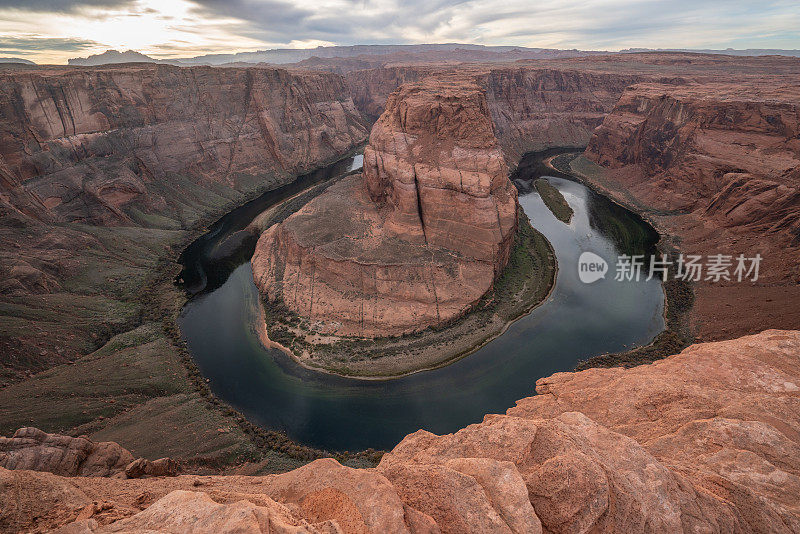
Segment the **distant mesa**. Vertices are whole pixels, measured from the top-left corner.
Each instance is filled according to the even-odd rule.
[[[226,65],[242,63],[267,63],[276,65],[298,63],[312,58],[325,59],[358,58],[366,56],[392,58],[397,60],[452,61],[472,62],[495,61],[514,59],[531,59],[581,56],[601,53],[575,50],[566,51],[553,49],[531,48],[507,46],[490,46],[454,43],[438,44],[329,46],[312,48],[292,48],[274,49],[222,54],[210,54],[184,58],[157,60],[131,50],[123,52],[112,50],[85,58],[75,58],[68,61],[70,65],[81,66],[90,66],[130,62],[151,62],[164,63],[182,66],[203,65]]]
[[[68,61],[69,65],[80,66],[90,66],[134,62],[162,63],[182,66],[207,65],[211,66],[266,63],[276,65],[299,64],[305,68],[311,65],[302,64],[313,59],[311,63],[351,61],[359,59],[363,62],[370,58],[375,62],[380,58],[385,62],[418,62],[425,63],[448,62],[478,63],[530,59],[547,59],[590,56],[611,53],[603,50],[554,49],[507,46],[492,46],[458,43],[440,43],[436,44],[321,46],[314,48],[281,48],[221,54],[208,54],[191,57],[158,60],[132,50],[122,52],[111,50],[84,58],[73,58]],[[630,48],[620,53],[661,52],[685,52],[747,56],[777,55],[799,57],[800,50],[765,49],[685,50],[658,50],[642,48]],[[367,68],[379,65],[363,65],[359,68]]]
[[[120,52],[116,50],[107,50],[106,52],[94,55],[84,58],[75,58],[67,60],[69,65],[80,66],[96,66],[100,65],[113,64],[137,62],[143,62],[154,63],[156,60],[148,56],[132,50],[128,50],[124,52]]]
[[[32,61],[26,59],[11,57],[0,57],[0,63],[17,63],[31,65],[35,65],[36,63]]]

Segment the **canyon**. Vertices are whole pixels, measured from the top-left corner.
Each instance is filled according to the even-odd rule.
[[[19,67],[0,70],[0,227],[1,303],[0,435],[31,427],[71,436],[46,438],[57,444],[80,438],[80,450],[115,442],[133,458],[174,458],[187,474],[136,479],[48,473],[46,462],[4,464],[41,470],[0,468],[0,527],[12,531],[180,531],[193,516],[209,533],[237,529],[333,532],[463,532],[468,524],[499,532],[674,531],[799,532],[798,384],[800,348],[798,205],[800,61],[783,57],[739,58],[699,54],[647,53],[514,62],[506,64],[396,65],[359,71],[319,65],[314,70],[126,65],[97,68]],[[185,298],[173,285],[178,252],[211,221],[245,200],[360,147],[375,119],[362,175],[345,177],[261,237],[254,262],[257,281],[300,315],[316,313],[323,332],[341,328],[354,335],[400,334],[465,313],[490,287],[506,262],[517,225],[516,194],[506,177],[524,152],[571,145],[584,154],[552,162],[652,222],[672,250],[687,254],[760,254],[764,258],[758,283],[697,281],[687,329],[699,343],[650,365],[555,374],[536,383],[536,393],[507,411],[449,435],[412,433],[378,462],[349,457],[309,461],[322,455],[260,431],[211,393],[176,334],[175,319]],[[391,270],[383,280],[406,280],[406,284],[363,285],[362,268],[377,281],[381,261]],[[424,271],[434,263],[448,291],[433,296]],[[366,309],[342,306],[376,293],[394,298]],[[377,249],[368,265],[353,271],[354,260]],[[342,289],[316,293],[318,277]],[[494,219],[477,207],[497,205]],[[464,206],[450,221],[451,205]]]
[[[582,58],[568,63],[574,67],[590,61],[591,68],[565,70],[548,67],[396,67],[348,73],[355,103],[370,117],[384,110],[373,128],[365,155],[364,179],[352,178],[314,200],[289,220],[268,230],[261,238],[252,262],[256,283],[268,301],[286,307],[293,318],[286,326],[292,337],[299,336],[328,344],[343,336],[375,338],[405,334],[443,325],[464,314],[491,288],[492,275],[480,273],[481,284],[475,284],[475,273],[459,265],[459,277],[435,278],[446,269],[441,258],[425,262],[429,274],[410,267],[422,255],[387,244],[421,235],[425,241],[463,254],[464,242],[485,242],[486,221],[476,230],[469,207],[465,218],[463,201],[438,192],[456,179],[465,182],[457,160],[472,159],[472,154],[457,155],[446,140],[470,143],[485,130],[510,169],[524,153],[559,146],[589,146],[569,170],[613,198],[650,217],[676,250],[689,254],[760,254],[765,259],[760,284],[713,284],[698,279],[697,306],[689,328],[706,340],[752,333],[750,325],[770,316],[775,327],[792,328],[797,322],[799,221],[797,187],[799,169],[797,88],[791,75],[754,80],[746,75],[734,87],[720,81],[721,70],[734,64],[727,59],[700,57],[696,65],[710,67],[701,75],[684,65],[679,54],[637,58],[666,69],[648,72],[631,57],[617,58],[611,72],[596,72],[602,60]],[[481,95],[480,112],[449,117],[440,112],[442,99],[456,99],[473,108],[474,93]],[[495,175],[496,161],[479,158],[466,171]],[[446,233],[431,225],[432,207],[451,216]],[[491,255],[495,278],[508,257],[507,246]],[[761,301],[774,310],[753,317],[747,310]],[[292,348],[289,352],[307,357],[313,350]],[[420,145],[441,152],[432,156],[421,152]],[[455,89],[470,86],[471,94],[455,94]],[[470,256],[479,261],[488,258],[471,250]],[[505,239],[501,212],[499,240]],[[390,212],[380,213],[389,196]],[[409,260],[398,270],[397,257]],[[717,311],[721,300],[729,310]],[[408,220],[420,227],[408,229]],[[780,60],[790,69],[794,62]],[[311,365],[331,368],[319,361]]]
[[[124,65],[89,69],[53,67],[0,72],[0,173],[3,187],[0,196],[0,268],[4,274],[0,287],[0,353],[0,423],[3,435],[30,424],[52,430],[107,435],[100,441],[121,441],[152,459],[178,453],[183,457],[240,458],[256,449],[231,409],[214,408],[213,399],[179,343],[173,322],[185,297],[173,283],[179,269],[174,261],[181,249],[215,219],[250,198],[293,181],[297,175],[336,160],[361,146],[369,132],[340,76],[321,72],[294,72],[266,68],[226,69],[173,67],[162,65]],[[180,421],[187,434],[183,441],[165,437],[164,419]]]
[[[85,70],[59,69],[3,74],[0,83],[3,121],[0,132],[0,171],[2,175],[3,269],[2,293],[7,306],[50,310],[55,316],[50,322],[79,326],[89,317],[75,318],[74,302],[84,302],[85,308],[95,307],[86,297],[99,293],[106,298],[107,318],[98,318],[107,331],[120,330],[112,318],[116,309],[130,321],[130,295],[141,283],[142,271],[163,256],[167,245],[180,243],[184,231],[262,191],[272,189],[359,146],[368,133],[341,77],[324,73],[295,74],[275,69],[230,69],[124,66]],[[83,347],[55,325],[48,335],[29,338],[28,312],[18,310],[16,325],[6,321],[0,343],[6,355],[4,373],[70,360],[85,351],[89,332],[81,333]],[[25,355],[33,353],[40,355],[32,361]]]
[[[718,82],[672,86],[657,84],[637,84],[626,89],[616,106],[595,133],[584,156],[600,168],[584,161],[575,162],[609,194],[649,214],[665,235],[677,236],[680,251],[689,254],[759,255],[763,258],[757,284],[739,284],[732,280],[713,285],[704,280],[697,284],[692,328],[703,340],[733,337],[751,332],[754,319],[778,327],[792,327],[798,319],[797,300],[800,296],[800,142],[800,96],[796,83],[779,79],[767,81],[749,79],[734,86]]]

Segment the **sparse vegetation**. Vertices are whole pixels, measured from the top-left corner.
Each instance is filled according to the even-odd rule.
[[[551,184],[544,178],[539,178],[534,181],[534,186],[542,199],[544,203],[554,216],[566,224],[569,224],[574,214],[574,212],[558,189]]]

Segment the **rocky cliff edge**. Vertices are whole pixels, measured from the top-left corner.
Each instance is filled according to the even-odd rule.
[[[346,532],[514,532],[800,532],[800,332],[772,330],[734,340],[696,345],[654,364],[628,369],[593,369],[576,373],[559,373],[536,382],[537,395],[521,400],[504,415],[487,415],[482,422],[441,437],[422,430],[409,435],[373,469],[353,469],[326,458],[285,474],[259,477],[185,475],[134,480],[88,477],[66,478],[43,472],[0,470],[0,526],[4,531],[43,530],[65,525],[60,532]]]

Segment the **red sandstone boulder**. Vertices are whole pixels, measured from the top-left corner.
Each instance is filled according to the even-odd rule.
[[[22,469],[40,471],[45,471],[64,476],[109,476],[123,471],[134,459],[130,452],[113,442],[102,442],[96,443],[86,438],[46,433],[36,428],[27,427],[17,430],[11,438],[0,437],[0,466],[9,469]]]
[[[0,467],[11,470],[26,470],[48,472],[63,476],[109,477],[111,476],[133,478],[160,476],[176,476],[180,470],[179,463],[170,458],[163,458],[152,461],[144,458],[134,459],[130,452],[114,442],[94,442],[85,437],[74,437],[57,434],[49,434],[32,427],[18,429],[11,438],[0,437]]]

